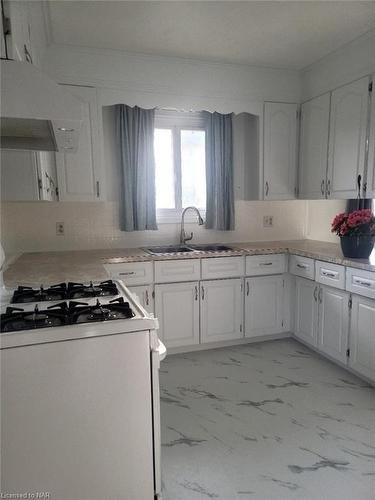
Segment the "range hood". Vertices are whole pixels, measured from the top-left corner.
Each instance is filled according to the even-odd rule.
[[[73,152],[77,151],[79,134],[82,123],[82,102],[67,91],[64,87],[59,85],[30,63],[7,60],[1,60],[1,91],[0,124],[1,148],[6,149],[13,149],[46,151]]]

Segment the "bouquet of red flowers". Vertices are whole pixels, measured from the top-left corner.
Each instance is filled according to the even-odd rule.
[[[360,236],[364,235],[375,236],[375,216],[371,209],[363,209],[361,210],[357,210],[349,213],[345,212],[337,215],[334,219],[331,225],[331,232],[335,233],[339,236]]]

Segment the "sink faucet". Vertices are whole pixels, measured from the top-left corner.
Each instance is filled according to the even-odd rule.
[[[199,211],[196,207],[192,206],[189,206],[184,209],[182,213],[181,222],[180,240],[180,244],[185,244],[185,243],[193,238],[193,232],[190,233],[190,236],[187,236],[184,227],[184,221],[185,213],[190,209],[195,211],[198,217],[198,224],[203,226],[204,222],[204,221]]]

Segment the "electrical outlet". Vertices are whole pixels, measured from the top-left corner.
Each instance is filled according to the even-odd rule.
[[[64,222],[56,222],[56,235],[60,236],[64,236],[65,233]]]
[[[263,217],[263,227],[273,227],[273,217],[272,215],[268,215]]]

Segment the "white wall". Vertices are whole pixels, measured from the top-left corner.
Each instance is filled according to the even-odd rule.
[[[134,247],[152,245],[174,243],[178,241],[180,228],[178,224],[162,224],[157,231],[150,231],[126,233],[119,230],[119,213],[118,204],[114,202],[73,203],[31,202],[27,203],[3,202],[1,206],[2,229],[1,240],[7,254],[36,251]],[[300,239],[305,238],[307,210],[307,202],[299,201],[259,202],[236,202],[236,231],[225,232],[206,230],[195,224],[187,224],[187,230],[194,232],[194,242],[237,242]],[[274,228],[263,228],[263,215],[274,215]],[[65,236],[56,236],[56,222],[65,222]]]
[[[369,74],[375,73],[375,29],[368,32],[364,35],[349,43],[302,71],[301,76],[301,92],[303,101],[331,90]]]
[[[346,200],[308,200],[307,205],[306,238],[324,241],[338,243],[339,241],[338,237],[330,232],[331,223],[335,215],[345,211],[346,207]]]

